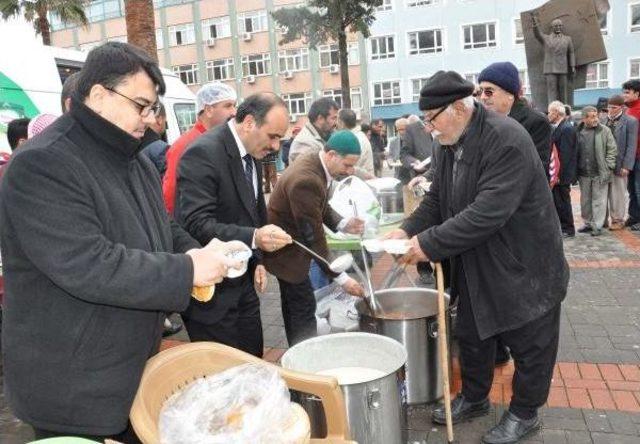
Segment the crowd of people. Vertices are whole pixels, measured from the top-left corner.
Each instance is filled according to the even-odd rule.
[[[453,402],[453,422],[487,414],[494,366],[515,357],[514,394],[508,410],[483,438],[484,443],[515,442],[539,426],[537,412],[548,396],[558,345],[561,303],[566,295],[569,275],[562,237],[575,235],[570,197],[570,185],[580,182],[583,227],[576,231],[600,235],[608,218],[609,229],[640,229],[640,155],[637,118],[640,113],[640,81],[625,82],[622,95],[609,98],[606,119],[601,123],[597,108],[585,107],[576,125],[566,104],[551,102],[546,115],[534,110],[523,96],[517,69],[509,62],[493,63],[481,72],[476,86],[452,71],[435,73],[421,90],[419,104],[423,117],[405,116],[395,122],[396,136],[387,141],[384,121],[358,125],[356,113],[325,97],[312,102],[304,127],[290,129],[286,102],[268,91],[247,96],[238,106],[236,90],[223,83],[207,83],[196,94],[197,123],[170,146],[165,139],[165,115],[160,99],[166,88],[158,65],[136,46],[111,41],[92,50],[80,72],[64,84],[61,117],[42,116],[10,123],[11,161],[1,169],[0,232],[6,292],[2,338],[6,400],[16,416],[34,427],[36,438],[69,435],[137,442],[127,417],[147,359],[157,353],[167,313],[180,312],[191,341],[217,341],[261,357],[264,349],[258,293],[265,292],[268,272],[278,278],[286,336],[290,346],[316,335],[314,267],[350,294],[363,296],[363,287],[346,273],[338,274],[294,245],[296,241],[328,258],[329,252],[322,225],[350,234],[362,234],[365,222],[356,217],[341,218],[328,204],[333,180],[352,174],[367,180],[381,175],[386,161],[404,185],[405,204],[415,209],[389,238],[406,239],[411,248],[402,261],[418,265],[426,281],[431,275],[430,261],[444,262],[451,295],[458,307],[456,334],[461,356],[462,389]],[[245,275],[227,279],[229,269],[241,266],[231,255],[246,244],[254,252]],[[191,297],[192,288],[216,285],[215,296],[206,303]],[[286,167],[275,181],[273,167],[280,150]],[[417,198],[412,188],[423,180],[431,183],[424,197]],[[432,418],[437,424],[445,421],[444,408],[435,408]]]

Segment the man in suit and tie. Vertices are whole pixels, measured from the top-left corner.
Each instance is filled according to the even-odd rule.
[[[234,119],[209,131],[195,141],[182,157],[178,170],[178,191],[176,211],[177,221],[197,240],[205,246],[213,237],[224,241],[239,240],[255,250],[248,273],[235,279],[226,279],[216,287],[216,293],[209,302],[203,303],[193,300],[183,315],[186,328],[192,341],[215,341],[243,350],[260,357],[263,352],[263,339],[260,315],[260,304],[256,291],[265,291],[267,277],[265,268],[261,263],[261,250],[273,252],[291,243],[291,237],[276,225],[267,225],[266,205],[261,185],[262,177],[259,160],[279,149],[280,140],[287,131],[289,119],[286,104],[273,93],[259,93],[246,98],[238,108]]]
[[[361,152],[357,137],[350,130],[341,130],[334,133],[320,152],[307,153],[300,156],[284,173],[276,185],[269,202],[268,213],[270,222],[281,226],[296,239],[325,258],[328,258],[328,248],[323,228],[324,223],[332,230],[356,234],[362,233],[364,226],[363,220],[355,218],[342,218],[327,204],[332,179],[339,176],[352,175]],[[299,247],[292,245],[274,253],[270,252],[265,255],[265,264],[268,270],[278,278],[281,295],[282,309],[287,339],[290,346],[316,335],[316,303],[308,274],[311,260],[310,256]],[[363,290],[359,283],[345,273],[338,275],[322,264],[318,263],[325,273],[333,278],[346,292],[356,295],[363,295]]]

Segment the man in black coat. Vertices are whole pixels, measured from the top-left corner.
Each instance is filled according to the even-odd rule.
[[[559,334],[560,304],[566,294],[569,270],[563,251],[560,229],[548,184],[532,141],[522,126],[513,120],[487,110],[470,97],[475,87],[457,73],[440,71],[422,88],[419,106],[425,113],[425,122],[433,128],[432,133],[442,146],[437,148],[434,180],[419,208],[396,230],[389,234],[390,238],[410,238],[410,250],[404,258],[407,263],[451,260],[452,295],[458,298],[456,337],[460,348],[462,372],[462,392],[453,400],[452,411],[454,422],[488,413],[497,338],[501,338],[511,350],[516,363],[511,404],[497,425],[484,435],[483,443],[515,442],[540,426],[537,411],[547,400],[557,352]],[[443,407],[434,410],[432,418],[436,423],[445,423]]]
[[[510,62],[496,62],[483,69],[478,77],[480,89],[480,100],[487,108],[500,114],[507,115],[520,123],[530,136],[540,157],[543,169],[548,180],[551,148],[550,139],[551,127],[544,115],[530,108],[524,98],[520,98],[522,88],[517,68]],[[505,365],[510,359],[509,351],[500,339],[497,342],[496,365]]]
[[[563,237],[575,237],[575,228],[570,193],[571,184],[577,179],[577,151],[576,132],[573,126],[567,121],[565,113],[566,111],[565,105],[558,101],[554,101],[549,104],[547,117],[553,127],[551,139],[552,144],[557,148],[560,165],[560,174],[558,182],[552,189],[552,193],[558,216],[560,221]]]
[[[489,109],[501,114],[508,115],[520,123],[530,135],[540,157],[545,174],[549,178],[549,168],[551,148],[550,140],[551,134],[551,126],[543,114],[531,108],[521,94],[521,84],[518,69],[510,62],[498,62],[490,65],[481,72],[478,77],[481,92],[480,97],[481,102]]]
[[[285,103],[271,92],[248,96],[238,108],[234,119],[209,131],[195,141],[182,157],[178,169],[178,185],[176,215],[178,222],[197,240],[204,246],[214,238],[222,240],[239,240],[257,251],[250,265],[250,272],[236,279],[227,279],[217,286],[215,296],[208,302],[192,301],[183,316],[186,328],[192,341],[216,341],[261,357],[263,353],[263,338],[260,314],[260,303],[254,285],[260,292],[265,291],[267,276],[258,250],[275,251],[290,243],[291,237],[275,225],[267,225],[266,207],[262,186],[262,172],[258,160],[279,149],[280,141],[287,130],[289,118]]]
[[[193,286],[209,286],[222,280],[230,261],[211,247],[200,249],[198,243],[169,219],[163,205],[159,177],[152,163],[140,152],[142,136],[158,110],[158,98],[166,89],[158,66],[141,49],[124,43],[110,42],[91,50],[80,74],[71,110],[16,152],[4,176],[1,189],[0,228],[5,285],[4,318],[2,344],[5,393],[9,407],[18,418],[34,427],[36,439],[58,436],[81,435],[102,443],[105,437],[115,437],[117,441],[131,442],[126,431],[132,402],[147,360],[158,351],[165,313],[186,309]]]

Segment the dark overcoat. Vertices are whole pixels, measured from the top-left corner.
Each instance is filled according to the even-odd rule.
[[[431,188],[416,211],[401,226],[410,236],[417,235],[420,246],[432,261],[441,261],[448,258],[462,261],[473,312],[480,338],[484,339],[501,332],[516,329],[548,312],[565,298],[569,276],[569,269],[564,255],[560,226],[547,180],[540,165],[540,159],[527,132],[515,121],[487,110],[481,105],[476,105],[472,119],[463,137],[456,145],[437,147],[437,167]],[[454,172],[454,156],[461,153],[460,157]],[[452,276],[454,284],[460,276]]]

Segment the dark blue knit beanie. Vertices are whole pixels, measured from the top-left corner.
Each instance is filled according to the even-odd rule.
[[[496,85],[515,96],[519,96],[520,90],[520,80],[518,70],[511,62],[497,62],[490,65],[481,72],[478,77],[478,83],[485,81],[492,83]]]

